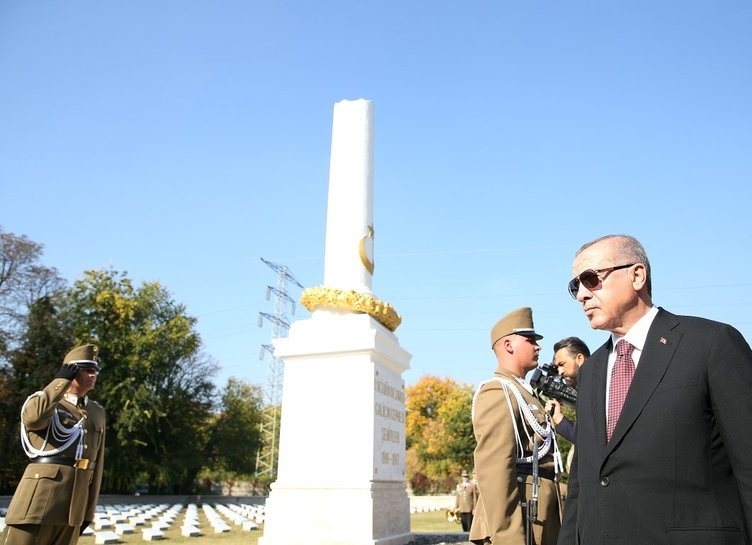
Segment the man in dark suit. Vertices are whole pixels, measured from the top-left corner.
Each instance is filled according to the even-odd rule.
[[[742,335],[732,326],[700,318],[674,315],[652,304],[650,263],[640,242],[627,235],[608,235],[585,245],[575,255],[569,292],[581,304],[592,328],[611,332],[609,340],[593,354],[579,371],[577,445],[559,545],[641,544],[660,545],[749,545],[752,519],[752,351]]]
[[[95,387],[99,370],[98,347],[92,343],[72,349],[65,357],[62,366],[52,381],[44,389],[29,396],[22,407],[22,444],[29,459],[29,463],[15,491],[6,516],[6,529],[0,541],[4,545],[74,545],[85,528],[93,521],[101,484],[103,468],[105,424],[105,409],[86,395]]]

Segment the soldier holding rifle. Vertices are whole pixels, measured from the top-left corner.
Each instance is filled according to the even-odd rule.
[[[541,403],[524,377],[528,372],[536,367],[540,349],[537,341],[543,338],[534,329],[531,308],[523,307],[504,316],[492,327],[490,343],[497,360],[497,368],[492,378],[482,383],[476,391],[473,403],[473,426],[477,444],[474,456],[479,497],[469,539],[476,544],[490,543],[508,545],[554,545],[559,534],[561,506],[558,488],[558,473],[561,469],[561,461],[553,427]]]

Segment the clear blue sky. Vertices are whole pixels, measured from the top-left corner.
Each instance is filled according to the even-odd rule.
[[[566,291],[574,252],[585,241],[612,232],[629,232],[643,241],[653,261],[655,302],[676,313],[700,315],[731,323],[752,340],[752,276],[750,259],[752,156],[752,4],[748,0],[569,2],[528,1],[411,2],[130,0],[126,2],[4,0],[0,10],[0,226],[44,245],[43,261],[72,282],[88,269],[115,268],[137,281],[160,281],[197,321],[205,349],[222,365],[219,386],[232,376],[263,384],[267,365],[259,359],[260,344],[269,342],[272,326],[257,327],[258,312],[274,312],[264,293],[277,277],[259,258],[288,266],[301,285],[314,287],[323,281],[323,256],[332,110],[338,99],[372,99],[375,117],[375,293],[404,315],[396,336],[414,358],[404,377],[409,385],[428,373],[476,385],[496,367],[488,345],[489,328],[501,315],[522,305],[533,306],[536,328],[544,335],[542,360],[550,361],[554,341],[569,335],[581,336],[594,350],[607,336],[592,329]],[[309,317],[300,305],[293,320]]]

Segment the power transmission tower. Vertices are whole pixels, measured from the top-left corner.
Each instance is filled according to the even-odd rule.
[[[265,406],[261,430],[262,448],[257,452],[256,469],[256,475],[266,475],[271,479],[275,478],[278,458],[278,431],[281,402],[283,367],[283,362],[275,357],[272,343],[261,345],[260,360],[264,360],[268,353],[270,357],[267,370],[266,385],[264,392]],[[277,273],[277,286],[267,286],[266,297],[268,302],[274,295],[274,314],[259,312],[258,324],[261,328],[265,319],[273,324],[272,339],[286,337],[290,325],[287,315],[288,305],[293,315],[295,311],[295,301],[287,292],[288,283],[292,283],[300,288],[304,288],[290,273],[287,267],[273,263],[262,258],[262,262]]]

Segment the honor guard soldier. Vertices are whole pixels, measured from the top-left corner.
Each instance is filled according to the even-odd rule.
[[[540,348],[537,341],[543,338],[534,329],[531,308],[523,307],[504,316],[492,327],[490,344],[497,360],[497,368],[492,378],[480,384],[474,396],[472,414],[473,429],[477,444],[474,454],[475,468],[479,497],[469,537],[476,544],[491,543],[499,545],[552,545],[556,543],[561,522],[561,508],[558,487],[558,473],[561,469],[561,460],[555,438],[555,432],[541,402],[536,397],[524,376],[537,366]]]
[[[6,517],[6,529],[2,541],[2,545],[75,545],[80,534],[93,521],[102,478],[105,434],[105,409],[86,395],[95,387],[100,368],[98,358],[98,347],[90,343],[75,348],[68,353],[55,377],[44,389],[29,396],[21,409],[21,441],[29,463],[11,500]]]
[[[471,482],[467,471],[463,470],[461,473],[462,482],[458,483],[455,492],[455,512],[459,517],[463,531],[469,531],[471,526],[477,498],[477,490],[475,484]]]

